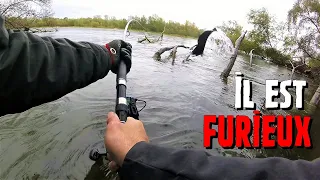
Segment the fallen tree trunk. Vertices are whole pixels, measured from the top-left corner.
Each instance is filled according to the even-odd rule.
[[[30,27],[29,32],[36,33],[51,32],[56,32],[59,30],[57,28],[47,29],[46,28],[40,29],[35,29],[31,28]]]
[[[155,53],[153,57],[155,60],[159,61],[161,60],[161,56],[164,52],[169,51],[173,49],[173,51],[171,53],[172,59],[173,57],[175,60],[177,49],[177,48],[181,47],[184,48],[188,48],[186,49],[190,48],[184,45],[176,45],[178,46],[174,46],[166,47],[162,48]],[[173,56],[174,54],[174,57]],[[174,62],[173,63],[174,65]]]
[[[238,51],[243,40],[244,39],[247,32],[246,30],[240,37],[236,40],[235,47],[234,51],[231,57],[228,65],[225,70],[221,73],[221,77],[226,78],[228,77],[232,69],[238,54]]]

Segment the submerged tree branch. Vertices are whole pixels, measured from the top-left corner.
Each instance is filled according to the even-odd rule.
[[[181,47],[184,48],[188,49],[190,48],[184,45],[177,45],[175,46],[165,47],[160,49],[154,54],[153,58],[158,61],[162,60],[161,59],[161,56],[164,52],[169,51],[173,49],[173,52],[172,50],[171,55],[173,59],[173,61],[174,61],[176,57],[177,48]],[[174,64],[174,62],[171,63]]]
[[[166,26],[165,24],[163,31],[162,31],[160,36],[159,37],[152,40],[150,40],[152,39],[145,34],[145,37],[143,39],[139,40],[138,39],[138,43],[143,43],[141,42],[148,41],[149,43],[153,43],[158,42],[163,40],[163,38],[165,31]]]
[[[175,46],[171,52],[170,55],[172,58],[172,65],[174,65],[176,57],[177,49],[179,47]]]

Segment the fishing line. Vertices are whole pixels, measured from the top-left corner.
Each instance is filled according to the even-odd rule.
[[[132,117],[136,119],[139,119],[139,112],[140,112],[146,107],[146,101],[137,99],[133,97],[126,97],[127,104],[128,108],[128,112],[127,112],[129,117]],[[128,36],[127,34],[129,26],[130,26],[131,22],[135,21],[136,22],[146,31],[146,30],[143,26],[139,21],[135,19],[130,19],[132,20],[129,20],[125,28],[124,33],[123,40],[126,41],[126,39]],[[137,110],[136,102],[144,102],[145,104],[140,110]]]
[[[147,103],[146,101],[137,99],[137,102],[144,102],[145,104],[144,105],[138,112],[142,111],[145,107],[146,107]]]
[[[147,37],[148,33],[148,30],[139,22],[140,21],[136,19],[132,19],[130,20],[129,20],[125,29],[124,34],[125,34],[124,41],[126,41],[126,37],[129,37],[131,34],[128,29],[128,28],[132,21],[134,21],[138,23],[142,28],[146,37]],[[165,26],[164,29],[166,26],[165,24]]]

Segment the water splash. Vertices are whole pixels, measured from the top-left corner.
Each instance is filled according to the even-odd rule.
[[[219,29],[216,29],[218,30],[214,32],[209,36],[207,41],[206,44],[204,52],[204,56],[212,56],[212,54],[222,56],[229,57],[232,53],[234,49],[234,47],[232,41],[228,38],[224,32]]]
[[[220,59],[229,59],[229,58],[232,54],[234,50],[234,46],[232,42],[221,29],[217,29],[217,31],[212,32],[208,38],[206,43],[204,51],[202,56],[196,56],[192,55],[190,58],[190,60],[199,60],[205,57],[210,59],[211,58],[216,57]]]

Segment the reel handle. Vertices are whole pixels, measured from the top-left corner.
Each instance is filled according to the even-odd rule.
[[[119,118],[122,123],[126,122],[128,114],[128,108],[126,96],[126,79],[127,71],[126,64],[121,60],[118,71],[117,76],[117,83],[116,87],[117,89],[117,93],[116,106],[115,111]]]

